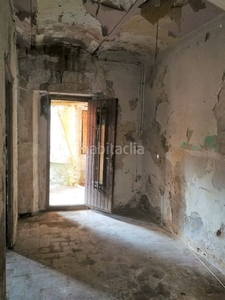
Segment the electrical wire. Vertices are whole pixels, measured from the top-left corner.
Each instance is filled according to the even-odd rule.
[[[108,40],[109,36],[114,32],[117,27],[129,14],[137,3],[138,0],[130,7],[130,8],[126,13],[116,24],[113,28],[108,34],[97,47],[92,53],[92,55],[96,55],[100,48],[103,44],[104,43]],[[145,1],[143,0],[143,3],[147,1],[145,0]]]

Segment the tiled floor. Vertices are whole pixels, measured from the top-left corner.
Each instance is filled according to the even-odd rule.
[[[7,255],[7,295],[9,300],[76,300],[125,299],[146,300],[150,299],[219,300],[225,299],[225,290],[196,257],[173,237],[151,224],[125,217],[108,216],[88,210],[72,212],[51,212],[43,213],[31,218],[20,219],[19,223],[18,242],[14,252],[9,251]],[[221,275],[222,280],[225,278]]]

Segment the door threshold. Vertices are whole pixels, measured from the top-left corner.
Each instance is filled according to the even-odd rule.
[[[50,206],[46,209],[49,211],[69,211],[84,210],[88,209],[89,208],[85,205],[71,205],[69,206]]]

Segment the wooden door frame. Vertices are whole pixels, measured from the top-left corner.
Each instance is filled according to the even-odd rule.
[[[45,112],[47,117],[47,151],[46,180],[47,181],[46,188],[47,210],[53,211],[66,210],[77,210],[86,209],[86,205],[78,205],[56,206],[51,206],[50,203],[50,153],[51,125],[51,102],[54,100],[68,101],[81,102],[88,102],[88,100],[92,99],[94,95],[74,95],[59,93],[61,94],[53,93],[47,93],[49,94],[44,93],[46,94],[41,94],[40,100],[44,103],[40,105],[46,108]]]
[[[12,249],[14,245],[13,233],[14,227],[14,207],[13,194],[14,196],[13,189],[13,81],[7,77],[5,79],[5,135],[7,138],[7,145],[5,144],[5,172],[5,176],[7,173],[7,178],[5,178],[5,189],[6,221],[6,244],[7,248]]]

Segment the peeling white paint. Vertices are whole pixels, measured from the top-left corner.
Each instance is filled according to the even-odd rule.
[[[157,64],[152,88],[148,90],[147,99],[151,99],[146,105],[149,110],[156,111],[156,121],[162,126],[162,130],[155,139],[161,139],[164,133],[168,144],[172,146],[165,154],[166,160],[157,165],[154,156],[160,149],[151,146],[144,159],[144,172],[146,180],[146,187],[148,186],[147,177],[154,173],[157,179],[153,187],[156,191],[159,190],[159,183],[161,177],[166,188],[162,206],[162,200],[159,196],[157,204],[151,192],[145,191],[149,197],[149,201],[153,201],[154,205],[161,207],[162,221],[169,229],[181,237],[189,246],[203,254],[216,264],[221,270],[225,270],[224,256],[225,242],[223,229],[225,210],[225,191],[222,183],[225,183],[223,153],[220,147],[223,146],[222,129],[225,124],[223,119],[214,114],[213,110],[218,101],[217,94],[222,81],[225,68],[225,55],[224,26],[219,26],[225,23],[225,16],[203,28],[163,55]],[[154,118],[150,127],[146,114],[145,124],[147,133],[155,125]],[[166,96],[167,101],[157,105],[153,98],[160,99]],[[223,111],[224,101],[224,95],[222,91],[219,111]],[[210,38],[205,42],[206,33],[210,31]],[[218,236],[216,232],[222,228],[222,236]],[[164,71],[167,65],[167,72]]]

